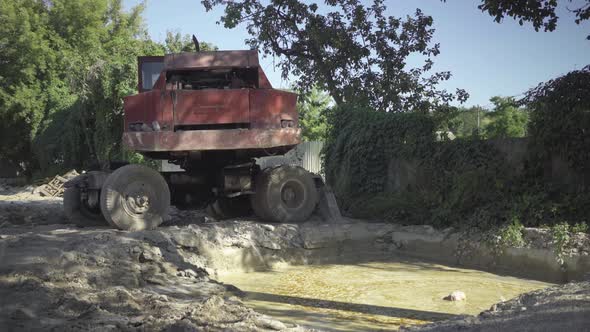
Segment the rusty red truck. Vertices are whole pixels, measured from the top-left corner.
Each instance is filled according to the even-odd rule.
[[[128,148],[154,160],[165,160],[180,167],[182,172],[161,173],[142,165],[114,165],[110,171],[89,171],[67,183],[64,195],[64,208],[67,216],[78,223],[87,225],[107,222],[114,227],[125,230],[153,229],[165,221],[170,204],[180,208],[205,207],[219,218],[245,215],[252,211],[261,219],[272,222],[298,222],[306,220],[317,206],[321,178],[299,167],[286,165],[261,169],[255,158],[286,153],[300,142],[296,94],[273,88],[260,65],[257,50],[233,51],[191,52],[138,58],[138,93],[124,99],[124,121],[123,144]]]

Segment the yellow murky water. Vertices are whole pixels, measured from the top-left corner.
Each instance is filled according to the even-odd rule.
[[[245,303],[254,309],[285,322],[328,331],[383,331],[396,330],[402,325],[421,324],[465,314],[474,315],[489,308],[492,304],[515,297],[519,294],[546,287],[552,284],[529,280],[502,276],[480,271],[447,267],[440,265],[401,259],[395,262],[381,263],[366,263],[351,265],[320,265],[291,267],[268,272],[238,273],[222,274],[218,276],[219,281],[234,285],[246,292]],[[456,289],[465,292],[467,300],[463,302],[451,302],[441,299]]]

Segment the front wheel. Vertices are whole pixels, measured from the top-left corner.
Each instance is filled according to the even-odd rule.
[[[289,166],[281,166],[258,173],[255,183],[256,193],[251,197],[253,209],[259,217],[265,220],[273,222],[302,222],[308,219],[316,208],[319,198],[315,183],[311,174],[301,167]]]
[[[170,191],[168,185],[162,176],[154,170],[141,165],[126,165],[111,173],[104,183],[101,193],[101,211],[109,223],[120,229],[133,231],[154,229],[162,223],[167,215],[170,204]]]

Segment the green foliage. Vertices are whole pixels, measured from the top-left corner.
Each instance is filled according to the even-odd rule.
[[[472,217],[478,210],[495,209],[500,208],[499,213],[492,211],[493,219],[506,220],[505,211],[501,208],[511,180],[507,165],[500,152],[487,142],[480,140],[473,141],[465,140],[456,140],[451,142],[437,144],[432,155],[427,157],[422,164],[427,173],[431,174],[429,188],[431,195],[438,198],[433,204],[433,218],[430,222],[435,225],[442,226],[447,226],[472,218],[472,224],[484,228],[489,227],[490,220]]]
[[[453,112],[449,128],[457,137],[468,138],[472,137],[493,138],[520,137],[526,136],[527,132],[527,126],[529,117],[526,109],[519,107],[517,102],[511,97],[502,97],[496,96],[490,99],[494,106],[494,110],[488,111],[480,106],[476,106],[468,108],[460,108]]]
[[[573,71],[561,77],[541,84],[528,92],[523,102],[527,104],[531,111],[531,121],[529,127],[530,134],[533,138],[533,146],[537,164],[541,165],[553,155],[559,155],[574,169],[583,174],[590,172],[590,116],[590,65],[580,70]],[[588,187],[590,183],[581,183],[580,185]]]
[[[373,0],[368,5],[358,0],[329,0],[321,10],[317,4],[296,0],[289,1],[279,0],[264,1],[256,0],[227,1],[223,0],[202,0],[207,11],[221,5],[226,9],[221,21],[226,28],[234,28],[243,23],[251,37],[247,42],[253,48],[262,50],[265,54],[275,56],[285,78],[292,75],[297,77],[297,90],[306,91],[315,86],[330,93],[336,104],[351,103],[366,105],[372,110],[401,112],[417,110],[427,112],[456,98],[463,102],[468,96],[464,90],[459,90],[454,94],[437,88],[438,84],[451,78],[450,72],[440,72],[427,76],[433,65],[433,58],[440,53],[438,44],[431,42],[434,32],[432,18],[418,9],[414,14],[404,19],[388,15],[384,0]],[[407,59],[414,56],[425,60],[422,66],[409,68]]]
[[[526,245],[525,241],[523,237],[523,231],[524,227],[516,217],[514,217],[511,223],[501,228],[498,234],[499,238],[499,244],[504,247],[523,247]]]
[[[325,167],[327,181],[334,184],[340,194],[339,198],[349,203],[351,199],[357,198],[364,195],[384,192],[388,165],[387,161],[391,155],[408,156],[421,155],[426,154],[434,139],[435,124],[431,116],[418,113],[387,113],[370,111],[365,108],[353,105],[344,105],[332,109],[328,115],[328,121],[331,125],[327,133],[325,153]],[[346,177],[338,172],[342,169],[346,169]]]
[[[542,28],[546,31],[554,31],[557,26],[558,18],[556,11],[558,1],[554,0],[526,1],[502,0],[482,0],[478,8],[494,17],[496,22],[501,22],[506,15],[518,20],[519,24],[522,25],[526,22],[531,22],[537,32]],[[579,24],[583,21],[590,19],[590,0],[583,0],[575,3],[573,8],[568,8],[574,13],[575,17],[574,21]],[[587,38],[590,40],[590,34]],[[571,5],[572,0],[569,0]]]
[[[63,168],[78,167],[84,162],[103,161],[116,154],[119,148],[122,118],[122,97],[132,93],[136,86],[136,56],[145,52],[148,43],[142,28],[141,13],[144,8],[140,5],[127,12],[123,12],[120,0],[83,0],[73,1],[57,0],[49,2],[27,0],[1,1],[0,13],[10,19],[1,21],[0,28],[2,51],[0,74],[3,78],[0,88],[0,130],[3,134],[0,154],[7,158],[24,163],[29,171],[37,169],[44,173],[53,173]]]
[[[347,213],[364,218],[388,220],[403,223],[425,223],[440,227],[450,226],[477,227],[484,230],[508,228],[501,237],[513,242],[519,239],[508,235],[521,226],[557,225],[564,222],[582,231],[590,211],[590,194],[587,183],[581,182],[577,191],[566,191],[562,187],[547,180],[542,167],[555,153],[565,155],[574,169],[588,175],[588,151],[590,144],[588,115],[590,80],[589,69],[584,69],[541,85],[529,93],[528,105],[532,117],[531,129],[533,146],[528,152],[524,169],[515,172],[504,154],[494,148],[493,142],[477,139],[459,139],[449,142],[435,142],[435,129],[453,126],[453,117],[460,111],[449,109],[429,114],[413,113],[409,114],[372,112],[359,106],[347,105],[337,107],[329,112],[324,169],[327,179]],[[496,109],[488,128],[488,133],[493,132],[502,137],[522,134],[523,120],[513,121],[518,111],[512,99],[494,98]]]
[[[467,108],[459,108],[453,115],[453,125],[449,128],[456,136],[461,138],[478,137],[481,135],[482,129],[489,121],[486,110],[480,106],[474,106]]]
[[[565,250],[570,240],[570,229],[569,224],[565,223],[555,224],[551,229],[552,239],[553,239],[554,251],[557,257],[557,260],[560,265],[564,266],[565,260],[564,262],[565,256]]]
[[[585,222],[575,223],[571,228],[571,232],[574,233],[588,233],[589,228],[587,223]]]
[[[0,157],[21,165],[31,175],[46,176],[71,168],[82,169],[94,163],[104,164],[106,160],[132,158],[133,154],[123,150],[120,142],[123,129],[123,97],[136,93],[137,81],[137,55],[163,55],[166,50],[181,45],[181,50],[186,48],[188,37],[170,33],[165,45],[158,44],[148,38],[142,19],[143,3],[127,11],[123,10],[122,0],[54,0],[50,1],[30,0],[0,0]],[[212,48],[211,44],[201,43],[204,49]]]
[[[431,200],[429,200],[422,193],[414,191],[399,193],[380,193],[372,195],[363,195],[350,200],[350,204],[347,208],[348,211],[353,213],[356,218],[368,219],[370,220],[379,219],[380,221],[393,222],[409,225],[416,225],[423,224],[432,219],[431,205]]]
[[[518,108],[516,101],[511,97],[502,97],[496,96],[489,99],[494,105],[494,110],[488,114],[490,121],[484,128],[484,134],[488,138],[524,137],[526,135],[526,131],[528,120],[528,115],[526,110]]]
[[[473,217],[479,210],[488,208],[489,202],[504,202],[503,198],[509,189],[510,180],[506,164],[500,153],[485,141],[473,141],[457,140],[450,142],[436,142],[434,133],[437,126],[434,116],[416,113],[386,113],[370,112],[357,106],[336,107],[329,117],[330,125],[325,150],[325,172],[328,183],[332,185],[342,206],[348,207],[348,212],[360,217],[367,217],[374,213],[372,217],[406,223],[427,223],[439,226],[448,226]],[[422,170],[415,175],[416,183],[409,187],[399,188],[394,193],[387,182],[391,167],[399,167],[394,163],[401,160],[410,163],[409,168]],[[473,223],[477,225],[485,222],[475,217]],[[503,220],[507,220],[507,216],[499,215]]]
[[[327,113],[333,102],[331,97],[327,93],[313,87],[309,92],[300,94],[298,100],[297,108],[299,116],[299,126],[302,130],[302,140],[307,141],[322,141],[326,138],[327,124],[326,113]]]

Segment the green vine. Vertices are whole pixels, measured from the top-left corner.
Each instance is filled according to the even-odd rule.
[[[458,139],[451,141],[437,141],[437,129],[450,128],[448,120],[453,111],[449,108],[433,113],[408,113],[380,112],[353,105],[341,105],[329,111],[324,171],[346,213],[358,217],[384,220],[408,224],[428,224],[440,227],[457,226],[465,228],[475,226],[485,231],[512,224],[515,219],[523,226],[534,227],[545,224],[549,226],[565,222],[571,225],[587,222],[590,214],[590,93],[590,66],[540,85],[528,93],[524,101],[531,113],[529,146],[520,170],[515,172],[506,155],[494,147],[494,142],[476,138]],[[569,180],[555,175],[552,169],[555,157],[566,161],[571,169],[566,170]],[[587,232],[587,228],[578,228]]]
[[[529,130],[533,140],[533,150],[539,166],[554,155],[558,155],[575,170],[583,174],[590,172],[590,65],[580,70],[573,71],[561,77],[548,81],[529,91],[523,101],[531,109],[530,126]],[[590,186],[590,181],[581,181],[580,185],[587,187]]]
[[[332,125],[328,132],[328,138],[325,150],[325,169],[327,180],[333,187],[342,206],[355,216],[366,218],[373,217],[407,223],[426,223],[444,227],[468,218],[490,202],[502,201],[509,187],[507,166],[499,151],[486,141],[466,141],[438,142],[435,133],[441,118],[421,113],[383,113],[352,106],[336,108],[330,116]],[[392,162],[401,160],[410,162],[412,168],[421,169],[413,184],[403,188],[400,192],[393,192],[388,186],[388,176]]]

